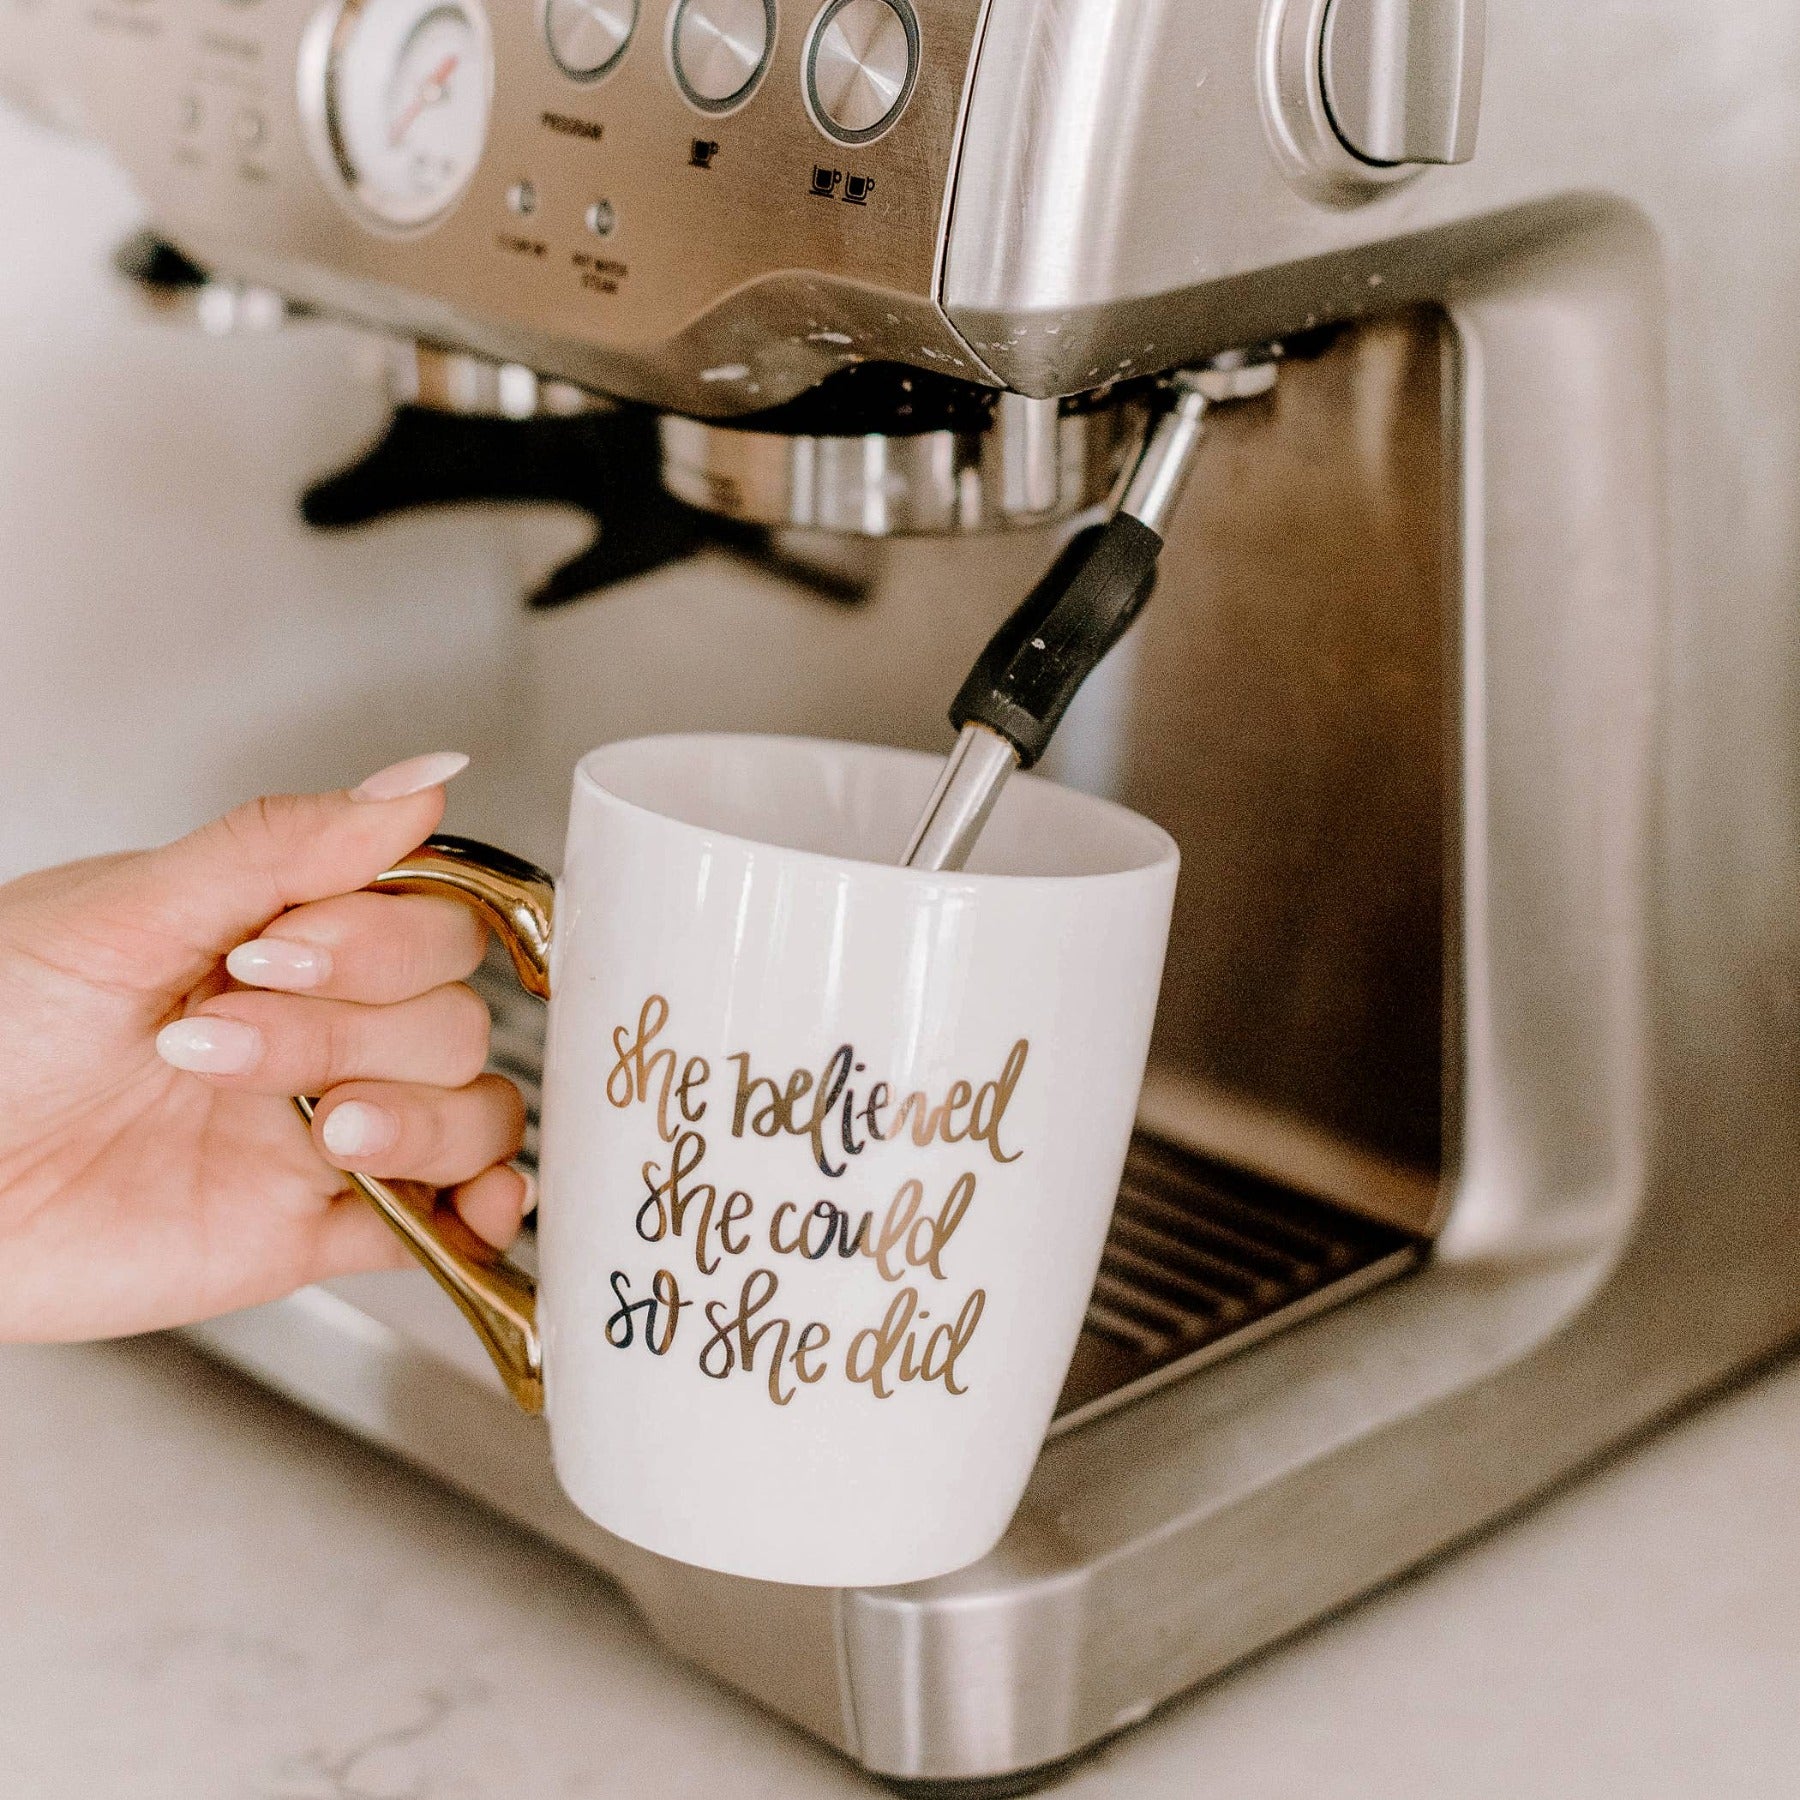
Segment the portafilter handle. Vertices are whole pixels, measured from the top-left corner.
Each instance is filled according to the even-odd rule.
[[[1272,350],[1230,353],[1201,368],[1178,371],[1170,380],[1170,402],[1152,424],[1110,519],[1077,533],[1027,597],[990,640],[954,699],[949,715],[959,737],[906,848],[902,866],[938,871],[964,868],[1010,774],[1037,763],[1081,686],[1137,618],[1154,589],[1166,529],[1193,466],[1210,406],[1268,392],[1277,377]]]

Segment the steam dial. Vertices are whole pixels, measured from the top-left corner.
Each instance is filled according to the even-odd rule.
[[[637,23],[638,0],[547,0],[544,13],[545,37],[553,59],[564,72],[576,80],[592,81],[609,72],[623,55]]]
[[[472,181],[485,147],[493,73],[490,33],[478,0],[344,0],[337,12],[319,15],[328,36],[324,56],[323,139],[317,146],[340,194],[363,221],[379,229],[410,231],[426,227],[447,212]]]
[[[908,0],[830,0],[814,22],[806,60],[806,98],[814,120],[826,134],[846,145],[867,143],[887,131],[905,108],[916,77],[919,52],[919,30]]]
[[[685,98],[700,110],[711,113],[729,112],[748,100],[766,69],[774,33],[774,0],[682,0],[671,19],[669,49],[672,72]]]

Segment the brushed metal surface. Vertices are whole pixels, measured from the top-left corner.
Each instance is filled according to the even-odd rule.
[[[981,380],[987,374],[937,308],[934,283],[968,69],[983,0],[932,0],[912,100],[880,139],[845,147],[824,137],[807,109],[801,19],[775,30],[766,71],[726,113],[696,111],[670,68],[665,10],[646,18],[603,81],[574,83],[552,55],[541,9],[517,4],[491,9],[495,85],[487,147],[466,191],[441,222],[412,236],[378,235],[345,218],[330,189],[321,86],[333,12],[307,0],[272,0],[222,11],[198,0],[9,3],[0,21],[0,83],[104,139],[128,167],[159,228],[208,268],[273,287],[327,311],[696,416],[725,417],[780,404],[853,361],[875,356]],[[602,243],[585,223],[597,201],[609,204],[614,227]],[[246,113],[259,120],[260,139],[247,149],[233,126]],[[508,195],[528,186],[536,204],[525,216],[509,207]],[[815,193],[815,167],[840,177],[826,194]]]
[[[1165,539],[1174,513],[1184,493],[1199,446],[1210,401],[1196,383],[1195,372],[1185,371],[1176,376],[1170,404],[1158,417],[1120,497],[1118,511],[1137,520]],[[1275,370],[1268,368],[1268,386],[1272,386]]]
[[[584,389],[540,377],[536,372],[520,364],[499,364],[462,352],[446,351],[408,339],[389,339],[380,345],[382,373],[387,391],[395,406],[422,406],[434,411],[473,417],[500,417],[518,420],[542,417],[565,417],[611,409],[611,402]],[[209,290],[200,290],[203,306]]]
[[[1473,157],[1477,132],[1485,23],[1485,0],[1333,0],[1323,22],[1319,59],[1324,97],[1339,136],[1357,157],[1376,163],[1461,163]]]
[[[1047,755],[1049,773],[1093,787],[1154,818],[1182,845],[1183,861],[1147,1088],[1146,1115],[1161,1133],[1200,1148],[1219,1148],[1286,1181],[1426,1232],[1439,1211],[1447,1079],[1445,1005],[1456,984],[1445,923],[1455,910],[1455,871],[1447,860],[1454,810],[1455,761],[1447,754],[1456,715],[1454,471],[1446,465],[1447,342],[1441,315],[1426,310],[1362,329],[1316,360],[1292,360],[1267,395],[1207,408],[1196,464],[1168,530],[1156,595]],[[1321,1133],[1364,1160],[1321,1175],[1294,1159],[1304,1132]],[[1265,1142],[1245,1132],[1247,1112],[1270,1121]],[[1240,1108],[1221,1139],[1222,1103]]]
[[[1358,154],[1345,140],[1326,91],[1323,40],[1336,0],[1270,0],[1262,28],[1258,74],[1265,132],[1278,169],[1297,192],[1325,204],[1353,207],[1371,200],[1383,187],[1413,180],[1420,172],[1417,164],[1373,162]]]
[[[917,29],[904,0],[829,0],[813,29],[806,62],[808,92],[814,116],[828,133],[847,143],[865,142],[894,122],[910,96],[916,70]]]
[[[593,81],[610,72],[629,44],[639,21],[639,0],[545,0],[544,25],[546,42],[558,66],[574,80]]]
[[[723,113],[745,103],[766,67],[776,24],[773,0],[679,0],[670,23],[670,62],[682,91],[695,106],[708,113]]]
[[[1020,766],[1019,751],[1008,739],[982,723],[971,721],[962,727],[900,860],[904,867],[932,870],[959,870],[965,867],[1007,782]]]
[[[1736,78],[1767,92],[1791,54],[1777,12],[1748,0],[1731,8],[1732,26],[1677,6],[1584,15],[1574,35],[1547,31],[1531,9],[1510,8],[1487,19],[1481,154],[1462,167],[1382,171],[1341,151],[1343,172],[1296,163],[1292,126],[1265,72],[1287,22],[1298,23],[1315,76],[1325,0],[1286,0],[1197,8],[1178,0],[1150,0],[1122,9],[1104,0],[992,0],[971,88],[941,289],[947,315],[1004,383],[1027,393],[1068,393],[1114,374],[1174,366],[1264,336],[1433,297],[1463,273],[1506,251],[1505,213],[1576,195],[1615,194],[1662,216],[1689,191],[1694,170],[1718,152],[1695,141],[1711,133],[1719,83]],[[1625,69],[1635,81],[1629,106],[1595,99]],[[1725,49],[1764,40],[1769,61],[1760,73]]]
[[[1211,1159],[1184,1153],[1140,1132],[1134,1144],[1080,1340],[1058,1401],[1052,1437],[1080,1429],[1102,1416],[1349,1301],[1418,1267],[1427,1248],[1423,1240]]]
[[[1057,404],[1002,396],[993,426],[981,431],[941,430],[903,435],[819,436],[756,431],[666,413],[659,423],[663,485],[689,504],[736,519],[877,538],[956,534],[1031,527],[1064,519],[1104,502],[1141,438],[1148,409],[1138,400],[1058,416]]]

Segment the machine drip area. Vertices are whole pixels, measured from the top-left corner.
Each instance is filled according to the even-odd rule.
[[[1424,1247],[1413,1234],[1141,1130],[1134,1138],[1100,1272],[1051,1430],[1058,1434],[1415,1267]],[[520,1162],[534,1168],[542,1092],[543,1020],[499,961],[489,961],[475,983],[496,1016],[491,1067],[515,1082],[528,1099],[528,1146]]]
[[[236,1365],[463,1486],[618,1578],[658,1633],[722,1677],[835,1742],[847,1630],[852,1668],[889,1669],[888,1620],[914,1605],[929,1631],[959,1629],[963,1580],[991,1586],[1027,1633],[1043,1602],[1039,1544],[1061,1540],[1064,1493],[1081,1495],[1078,1581],[1115,1580],[1148,1625],[1092,1665],[1107,1692],[1161,1636],[1158,1607],[1186,1606],[1201,1630],[1215,1603],[1175,1540],[1186,1532],[1211,1556],[1218,1394],[1300,1395],[1315,1330],[1356,1335],[1429,1296],[1449,1260],[1431,1256],[1456,1158],[1456,1036],[1461,625],[1454,344],[1442,314],[1418,308],[1342,328],[1286,357],[1273,391],[1213,412],[1183,500],[1168,521],[1155,596],[1070,706],[1038,771],[1143,812],[1175,837],[1183,856],[1156,1026],[1135,1134],[1085,1321],[1019,1522],[987,1563],[914,1594],[733,1584],[637,1552],[592,1527],[559,1495],[542,1441],[515,1416],[462,1323],[422,1272],[355,1279],[190,1335]],[[598,464],[559,495],[596,518],[595,544],[500,625],[508,689],[505,731],[482,743],[449,825],[554,865],[568,768],[597,741],[710,728],[842,738],[946,751],[945,698],[1095,508],[1003,529],[830,533],[688,504],[664,488],[666,427],[644,409],[573,408],[555,388],[414,355],[395,428],[374,454],[310,491],[306,515],[339,531],[426,503],[544,498],[517,475],[556,470],[624,418],[637,482],[624,515]],[[496,967],[476,979],[494,1009],[493,1062],[538,1107],[544,1016]],[[915,434],[992,457],[1007,402],[991,395],[987,414]],[[445,494],[441,435],[473,424],[483,449],[475,480]],[[804,460],[800,440],[863,445],[856,433],[762,434],[740,431],[753,456]],[[871,1735],[855,1751],[873,1768],[918,1768],[914,1747]],[[959,1729],[961,1677],[928,1701],[932,1731]],[[1173,1692],[1189,1665],[1176,1653],[1147,1674],[1142,1692]],[[893,472],[902,438],[871,433],[865,467]],[[797,1646],[796,1662],[771,1672],[763,1649],[772,1630]],[[1131,427],[1101,500],[1115,494],[1142,427]],[[1122,408],[1155,402],[1150,388],[1108,397]],[[395,476],[399,506],[365,504]],[[695,1622],[741,1620],[723,1637]],[[1103,1700],[1090,1736],[1118,1714]]]
[[[1273,396],[1212,420],[1213,434],[1169,539],[1158,596],[1074,705],[1043,771],[1148,813],[1181,843],[1183,867],[1140,1126],[1055,1430],[1063,1432],[1418,1265],[1438,1221],[1443,1146],[1447,776],[1452,676],[1445,521],[1452,515],[1441,426],[1446,350],[1439,316],[1426,311],[1360,327],[1287,367]],[[836,619],[849,691],[832,717],[789,676],[790,728],[941,742],[941,706],[959,654],[954,642],[902,669],[882,650],[897,638],[932,639],[945,572],[991,613],[1042,558],[1042,531],[1016,539],[961,539],[885,550],[867,605]],[[494,1066],[523,1087],[536,1113],[542,1013],[495,967],[480,982],[495,1011]],[[609,598],[557,625],[602,656]],[[749,632],[740,673],[749,689],[784,677],[759,665]]]

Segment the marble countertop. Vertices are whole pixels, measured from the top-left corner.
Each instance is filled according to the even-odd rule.
[[[10,1800],[585,1800],[620,1797],[822,1800],[881,1792],[849,1765],[681,1666],[648,1639],[614,1590],[578,1564],[169,1341],[0,1353],[0,1788]],[[1356,1800],[1793,1795],[1800,1782],[1800,1364],[1788,1362],[1702,1408],[1497,1531],[1162,1713],[1079,1768],[1058,1795],[1146,1800]]]

